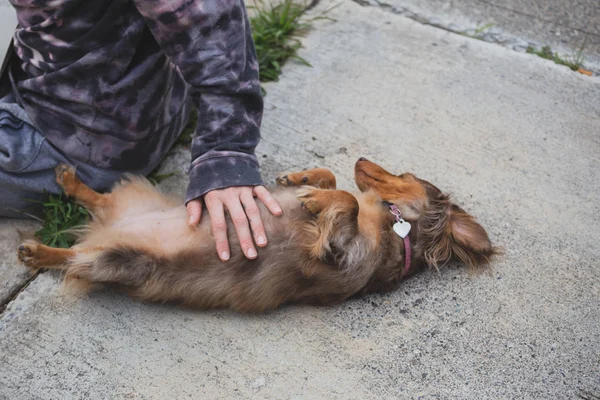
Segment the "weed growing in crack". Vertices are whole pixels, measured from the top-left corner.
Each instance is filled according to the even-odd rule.
[[[271,3],[267,4],[260,0],[255,8],[256,14],[250,20],[259,66],[260,82],[278,81],[282,66],[288,59],[294,59],[309,67],[310,63],[296,53],[302,46],[299,38],[309,30],[315,21],[322,19],[331,19],[325,15],[336,6],[331,7],[315,17],[307,19],[303,19],[307,11],[314,6],[317,2],[305,3],[298,3],[292,0],[284,0],[278,4]]]
[[[584,69],[583,66],[583,53],[587,40],[587,36],[575,55],[561,57],[558,53],[553,51],[551,47],[547,45],[538,50],[532,46],[528,46],[526,52],[530,54],[534,54],[542,58],[552,61],[557,64],[569,67],[571,70],[579,72],[586,75],[591,75],[591,72]]]
[[[469,31],[459,32],[461,35],[473,38],[479,40],[484,40],[484,33],[489,29],[493,27],[495,25],[490,23],[477,28],[471,34]]]

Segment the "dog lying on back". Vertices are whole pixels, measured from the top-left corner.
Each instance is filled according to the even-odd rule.
[[[486,232],[471,216],[455,204],[435,186],[408,173],[396,176],[362,157],[355,165],[355,180],[360,192],[355,195],[336,189],[335,175],[323,168],[289,174],[276,179],[280,187],[271,191],[284,210],[283,216],[275,217],[259,204],[269,242],[267,248],[259,248],[256,260],[247,260],[236,241],[231,241],[231,259],[224,263],[218,258],[208,217],[195,228],[188,227],[186,210],[179,200],[167,198],[142,177],[128,177],[107,194],[96,193],[77,179],[74,168],[64,165],[56,168],[57,181],[67,193],[92,212],[93,218],[75,246],[68,249],[51,248],[31,241],[19,245],[18,256],[22,263],[32,268],[48,268],[64,270],[67,281],[113,285],[141,300],[179,303],[200,308],[229,307],[239,311],[253,312],[273,309],[285,303],[331,304],[340,302],[354,295],[394,289],[406,277],[428,266],[437,267],[455,259],[473,268],[487,264],[495,253]],[[235,231],[229,220],[229,232]]]

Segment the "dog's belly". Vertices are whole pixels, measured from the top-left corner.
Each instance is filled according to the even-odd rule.
[[[187,224],[187,211],[184,205],[169,209],[162,209],[132,216],[127,216],[113,222],[108,228],[111,232],[111,236],[119,243],[140,247],[146,247],[160,253],[167,255],[180,252],[192,248],[195,242],[207,242],[210,235],[208,221],[204,221],[201,225],[195,228],[190,228]]]
[[[185,224],[187,217],[187,212],[185,206],[179,206],[169,209],[164,209],[128,216],[112,222],[111,228],[121,231],[133,233],[143,233],[143,229],[152,228],[166,228],[166,229]]]
[[[105,223],[102,228],[94,231],[89,239],[92,244],[113,246],[117,245],[138,248],[146,248],[156,254],[171,256],[184,252],[194,252],[200,257],[216,255],[214,239],[212,234],[210,218],[206,208],[203,213],[200,225],[192,228],[187,225],[188,217],[186,208],[182,205],[177,207],[160,209],[139,214],[133,210],[133,215],[124,210],[119,219]],[[260,201],[257,201],[262,216],[265,229],[270,239],[281,236],[291,221],[297,219],[299,215],[308,216],[301,208],[293,190],[283,190],[272,193],[284,211],[284,215],[279,217],[273,216]],[[232,257],[241,251],[235,229],[230,219],[227,217],[228,227],[228,235],[231,249]]]

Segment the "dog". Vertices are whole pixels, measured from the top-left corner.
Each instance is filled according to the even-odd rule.
[[[143,177],[127,176],[108,193],[101,195],[78,180],[74,167],[60,164],[56,169],[56,181],[66,192],[91,212],[92,219],[82,232],[76,245],[68,249],[51,248],[33,241],[22,242],[17,251],[19,260],[28,267],[64,270],[65,281],[113,286],[140,300],[177,303],[198,308],[230,308],[242,312],[260,312],[291,303],[333,305],[356,295],[394,290],[407,277],[429,266],[438,268],[455,259],[475,270],[487,265],[497,252],[483,227],[434,185],[409,173],[394,175],[362,157],[355,164],[355,181],[360,192],[353,194],[337,189],[335,176],[328,170],[320,168],[278,176],[278,186],[270,190],[284,211],[282,216],[273,216],[261,202],[259,207],[270,243],[266,248],[258,248],[258,258],[247,260],[236,241],[231,240],[231,259],[227,262],[219,261],[209,219],[205,217],[197,227],[187,226],[187,212],[179,200],[164,195]],[[228,220],[229,233],[235,230]]]

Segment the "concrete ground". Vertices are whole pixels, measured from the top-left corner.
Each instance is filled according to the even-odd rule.
[[[103,292],[77,297],[61,291],[58,278],[47,272],[36,277],[17,295],[4,293],[8,303],[0,318],[0,399],[162,399],[166,398],[415,399],[567,399],[600,396],[600,267],[600,79],[581,75],[542,59],[439,29],[382,9],[345,1],[330,14],[336,21],[321,21],[305,39],[301,56],[312,64],[312,68],[289,62],[280,81],[268,85],[262,142],[258,150],[265,178],[271,182],[277,172],[319,166],[334,170],[342,187],[352,188],[352,166],[360,155],[377,161],[394,172],[411,171],[453,194],[456,202],[478,217],[494,242],[506,251],[485,275],[472,275],[455,265],[417,275],[392,294],[367,296],[335,307],[289,307],[264,315],[241,315],[226,311],[193,311],[171,306],[138,303],[115,293]],[[0,278],[4,287],[9,269],[14,283],[29,279],[15,263],[14,249],[19,240],[17,230],[34,230],[32,223],[2,221],[0,225]],[[161,184],[168,190],[180,193],[185,186],[184,170],[190,155],[180,149],[163,167],[165,171],[179,170],[182,174]]]
[[[3,58],[6,53],[10,39],[15,28],[17,24],[15,12],[8,0],[0,0],[0,57]]]
[[[478,28],[482,30],[478,34],[482,40],[499,44],[524,53],[529,45],[538,49],[547,44],[564,59],[574,59],[581,48],[584,67],[600,74],[600,3],[596,0],[509,0],[499,1],[477,0],[353,0],[359,4],[381,8],[425,23],[459,32],[475,33]]]

